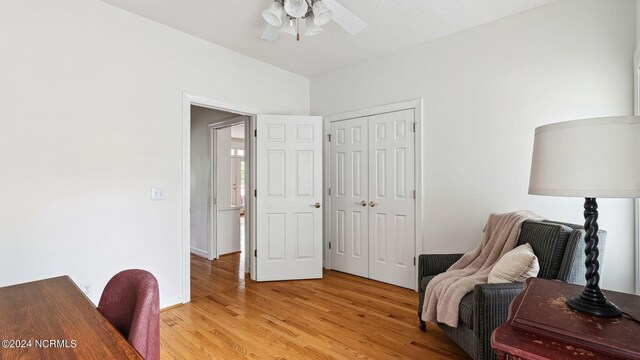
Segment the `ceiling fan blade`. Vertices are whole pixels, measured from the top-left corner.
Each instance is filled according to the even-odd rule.
[[[367,25],[364,21],[354,14],[345,8],[334,0],[322,0],[325,4],[333,13],[333,20],[347,31],[353,35],[354,35],[362,31]]]
[[[269,42],[275,42],[278,38],[280,27],[273,26],[271,25],[267,25],[267,26],[261,37],[261,39]]]

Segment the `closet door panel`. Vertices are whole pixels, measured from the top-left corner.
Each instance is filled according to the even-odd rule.
[[[414,266],[415,246],[415,201],[413,197],[415,185],[414,143],[415,139],[413,130],[414,112],[413,109],[377,115],[369,117],[369,228],[369,278],[409,288],[415,288],[415,270]]]
[[[368,138],[367,117],[353,119],[340,121],[331,123],[330,163],[331,169],[331,244],[332,269],[368,278],[369,231],[368,226],[368,169],[367,142]]]

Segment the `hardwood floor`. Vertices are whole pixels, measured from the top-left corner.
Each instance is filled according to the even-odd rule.
[[[191,257],[192,289],[192,303],[161,312],[161,355],[163,359],[420,359],[469,359],[440,329],[430,326],[425,334],[417,328],[417,295],[413,291],[334,271],[325,271],[323,280],[314,280],[258,283],[245,279],[240,254],[231,254],[212,262],[195,256]]]

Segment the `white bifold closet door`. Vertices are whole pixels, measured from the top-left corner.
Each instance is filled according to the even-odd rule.
[[[335,122],[331,123],[331,210],[332,268],[341,271],[409,288],[415,288],[415,198],[414,134],[413,130],[414,110],[406,110]]]
[[[414,193],[415,189],[414,142],[414,134],[413,130],[414,114],[413,109],[373,116],[369,118],[369,229],[369,278],[409,288],[415,288],[414,258],[415,254],[415,204]]]
[[[331,260],[333,269],[368,278],[369,257],[368,226],[368,148],[367,117],[354,119],[335,122],[331,124],[331,133],[332,139],[330,147],[331,197],[331,223],[332,255]]]

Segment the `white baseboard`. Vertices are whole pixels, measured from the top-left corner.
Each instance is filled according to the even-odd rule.
[[[182,304],[182,296],[175,296],[170,298],[164,299],[160,299],[160,310],[164,309],[165,308],[180,304]]]
[[[191,246],[190,251],[191,253],[204,258],[208,259],[208,252],[203,250],[192,247]]]

